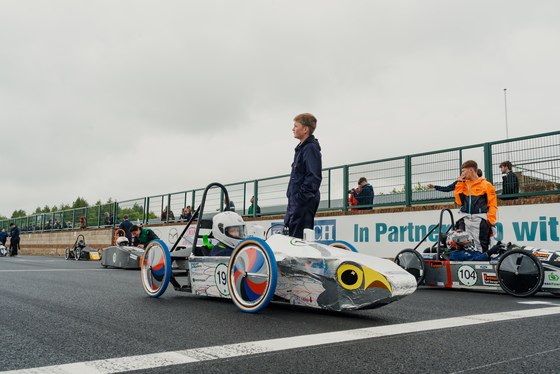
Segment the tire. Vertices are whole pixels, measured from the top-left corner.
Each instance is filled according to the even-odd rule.
[[[68,260],[70,259],[70,249],[68,246],[65,251],[65,259]]]
[[[527,297],[532,296],[541,289],[544,281],[544,270],[538,258],[530,252],[522,250],[513,250],[507,252],[500,258],[496,269],[500,285],[505,292],[513,296],[520,297]]]
[[[352,245],[351,244],[344,241],[335,241],[329,244],[329,246],[330,246],[347,250],[354,252],[358,252],[356,248]]]
[[[144,253],[141,264],[141,276],[144,289],[148,296],[157,298],[163,294],[169,285],[172,270],[171,263],[171,258],[169,250],[165,243],[161,240],[157,239],[149,243]]]
[[[228,287],[230,295],[235,305],[242,311],[252,313],[258,312],[267,306],[273,298],[277,284],[278,274],[277,264],[273,253],[269,245],[261,239],[255,238],[250,238],[238,244],[231,255],[228,270]]]
[[[416,278],[417,285],[421,285],[423,283],[425,275],[425,265],[424,260],[420,253],[415,250],[411,249],[405,249],[400,252],[396,255],[394,262],[401,267],[411,274]]]
[[[74,251],[74,257],[76,261],[79,261],[81,256],[81,250],[77,248]]]

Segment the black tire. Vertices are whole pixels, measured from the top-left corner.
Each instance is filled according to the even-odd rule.
[[[530,252],[523,250],[513,250],[507,252],[500,258],[496,269],[500,285],[505,292],[513,296],[520,297],[527,297],[532,296],[541,289],[544,281],[544,271],[542,265],[536,256]]]
[[[74,251],[74,256],[76,261],[79,261],[81,256],[81,250],[77,248]]]
[[[70,259],[70,249],[68,246],[65,251],[65,259],[68,260]]]
[[[417,282],[417,285],[421,285],[423,283],[425,275],[425,269],[424,260],[421,254],[415,250],[411,249],[405,249],[398,253],[394,260],[395,263],[404,269],[415,277]]]

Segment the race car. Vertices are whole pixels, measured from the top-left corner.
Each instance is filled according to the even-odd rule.
[[[131,246],[129,246],[129,242],[127,238],[123,236],[116,239],[116,245],[103,249],[101,256],[101,264],[104,268],[111,267],[127,269],[140,269],[141,260],[144,253],[144,249]]]
[[[406,249],[398,253],[394,261],[404,269],[415,276],[418,286],[442,287],[456,289],[471,289],[493,291],[502,290],[511,295],[518,297],[526,297],[531,296],[540,291],[549,292],[560,296],[560,252],[512,244],[505,246],[505,250],[496,258],[486,261],[450,261],[449,256],[446,252],[451,250],[447,236],[455,226],[452,212],[448,209],[443,209],[440,214],[439,224],[434,227],[413,249]],[[435,229],[438,229],[438,240],[431,248],[427,248],[423,253],[419,253],[417,249]],[[442,220],[445,212],[449,213],[451,224],[447,230],[443,232]]]
[[[81,234],[78,235],[74,244],[71,248],[67,247],[65,251],[65,259],[68,260],[73,258],[77,261],[81,259],[94,260],[100,260],[100,254],[99,250],[96,250],[86,245],[84,236]]]
[[[0,244],[0,257],[4,257],[7,256],[8,252],[7,248],[4,245]]]
[[[162,240],[153,240],[147,247],[141,263],[141,276],[145,292],[151,297],[159,297],[164,293],[170,282],[177,291],[183,291],[202,296],[230,298],[239,309],[245,312],[259,312],[273,300],[292,304],[337,311],[343,311],[374,308],[388,304],[413,293],[416,288],[416,279],[391,261],[358,253],[349,243],[335,242],[329,246],[317,243],[311,238],[304,240],[279,234],[268,237],[260,226],[252,226],[252,235],[240,241],[233,250],[231,256],[209,256],[209,241],[218,236],[212,220],[201,219],[208,190],[213,187],[221,188],[226,201],[225,208],[229,212],[229,197],[226,188],[218,183],[211,183],[204,191],[201,204],[179,237],[182,238],[193,221],[198,220],[194,236],[188,240],[193,245],[185,248],[176,247],[180,240],[170,249]]]

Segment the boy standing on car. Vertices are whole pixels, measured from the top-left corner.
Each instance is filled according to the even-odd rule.
[[[461,167],[462,172],[454,191],[456,203],[461,206],[459,212],[462,217],[456,224],[456,228],[463,230],[473,236],[476,249],[481,252],[487,252],[492,239],[495,238],[496,230],[495,225],[497,213],[497,199],[495,189],[492,184],[484,178],[479,178],[477,174],[478,166],[475,161],[470,160],[463,163]]]
[[[132,225],[130,228],[130,232],[133,237],[137,238],[138,243],[137,247],[141,248],[145,248],[145,246],[154,240],[159,239],[157,235],[150,229],[146,228],[142,228],[136,225]]]
[[[300,141],[299,145],[295,148],[295,155],[287,191],[288,204],[284,224],[288,227],[290,236],[298,238],[303,238],[303,233],[304,229],[314,229],[314,217],[319,205],[320,199],[319,189],[322,181],[322,163],[321,148],[317,140],[313,134],[316,128],[317,119],[311,114],[305,113],[295,117],[293,129],[294,137]]]

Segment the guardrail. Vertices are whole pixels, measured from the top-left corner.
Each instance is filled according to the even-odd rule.
[[[322,171],[321,198],[319,210],[346,210],[354,208],[348,206],[349,189],[356,186],[359,177],[365,177],[375,190],[375,198],[372,205],[357,207],[366,208],[386,206],[406,206],[453,201],[453,192],[442,192],[427,188],[427,184],[441,185],[445,186],[455,181],[460,174],[460,166],[465,160],[472,159],[477,160],[487,180],[493,183],[499,195],[502,191],[502,182],[499,164],[503,161],[510,160],[520,181],[520,193],[502,196],[513,197],[560,193],[560,131],[535,135],[417,154],[327,168]],[[119,225],[126,213],[133,223],[156,223],[181,221],[181,211],[189,205],[194,211],[200,202],[204,188],[139,198],[108,204],[33,215],[0,221],[0,229],[5,228],[9,231],[9,224],[14,221],[22,232],[60,230],[79,228],[82,224],[81,217],[86,228],[94,228]],[[236,211],[242,215],[254,217],[265,215],[285,214],[287,204],[286,191],[289,180],[289,174],[267,178],[229,184],[225,184]],[[208,192],[206,213],[210,215],[222,210],[224,199],[220,190],[215,189]],[[258,205],[261,210],[251,209],[251,196],[255,196],[254,208]]]

